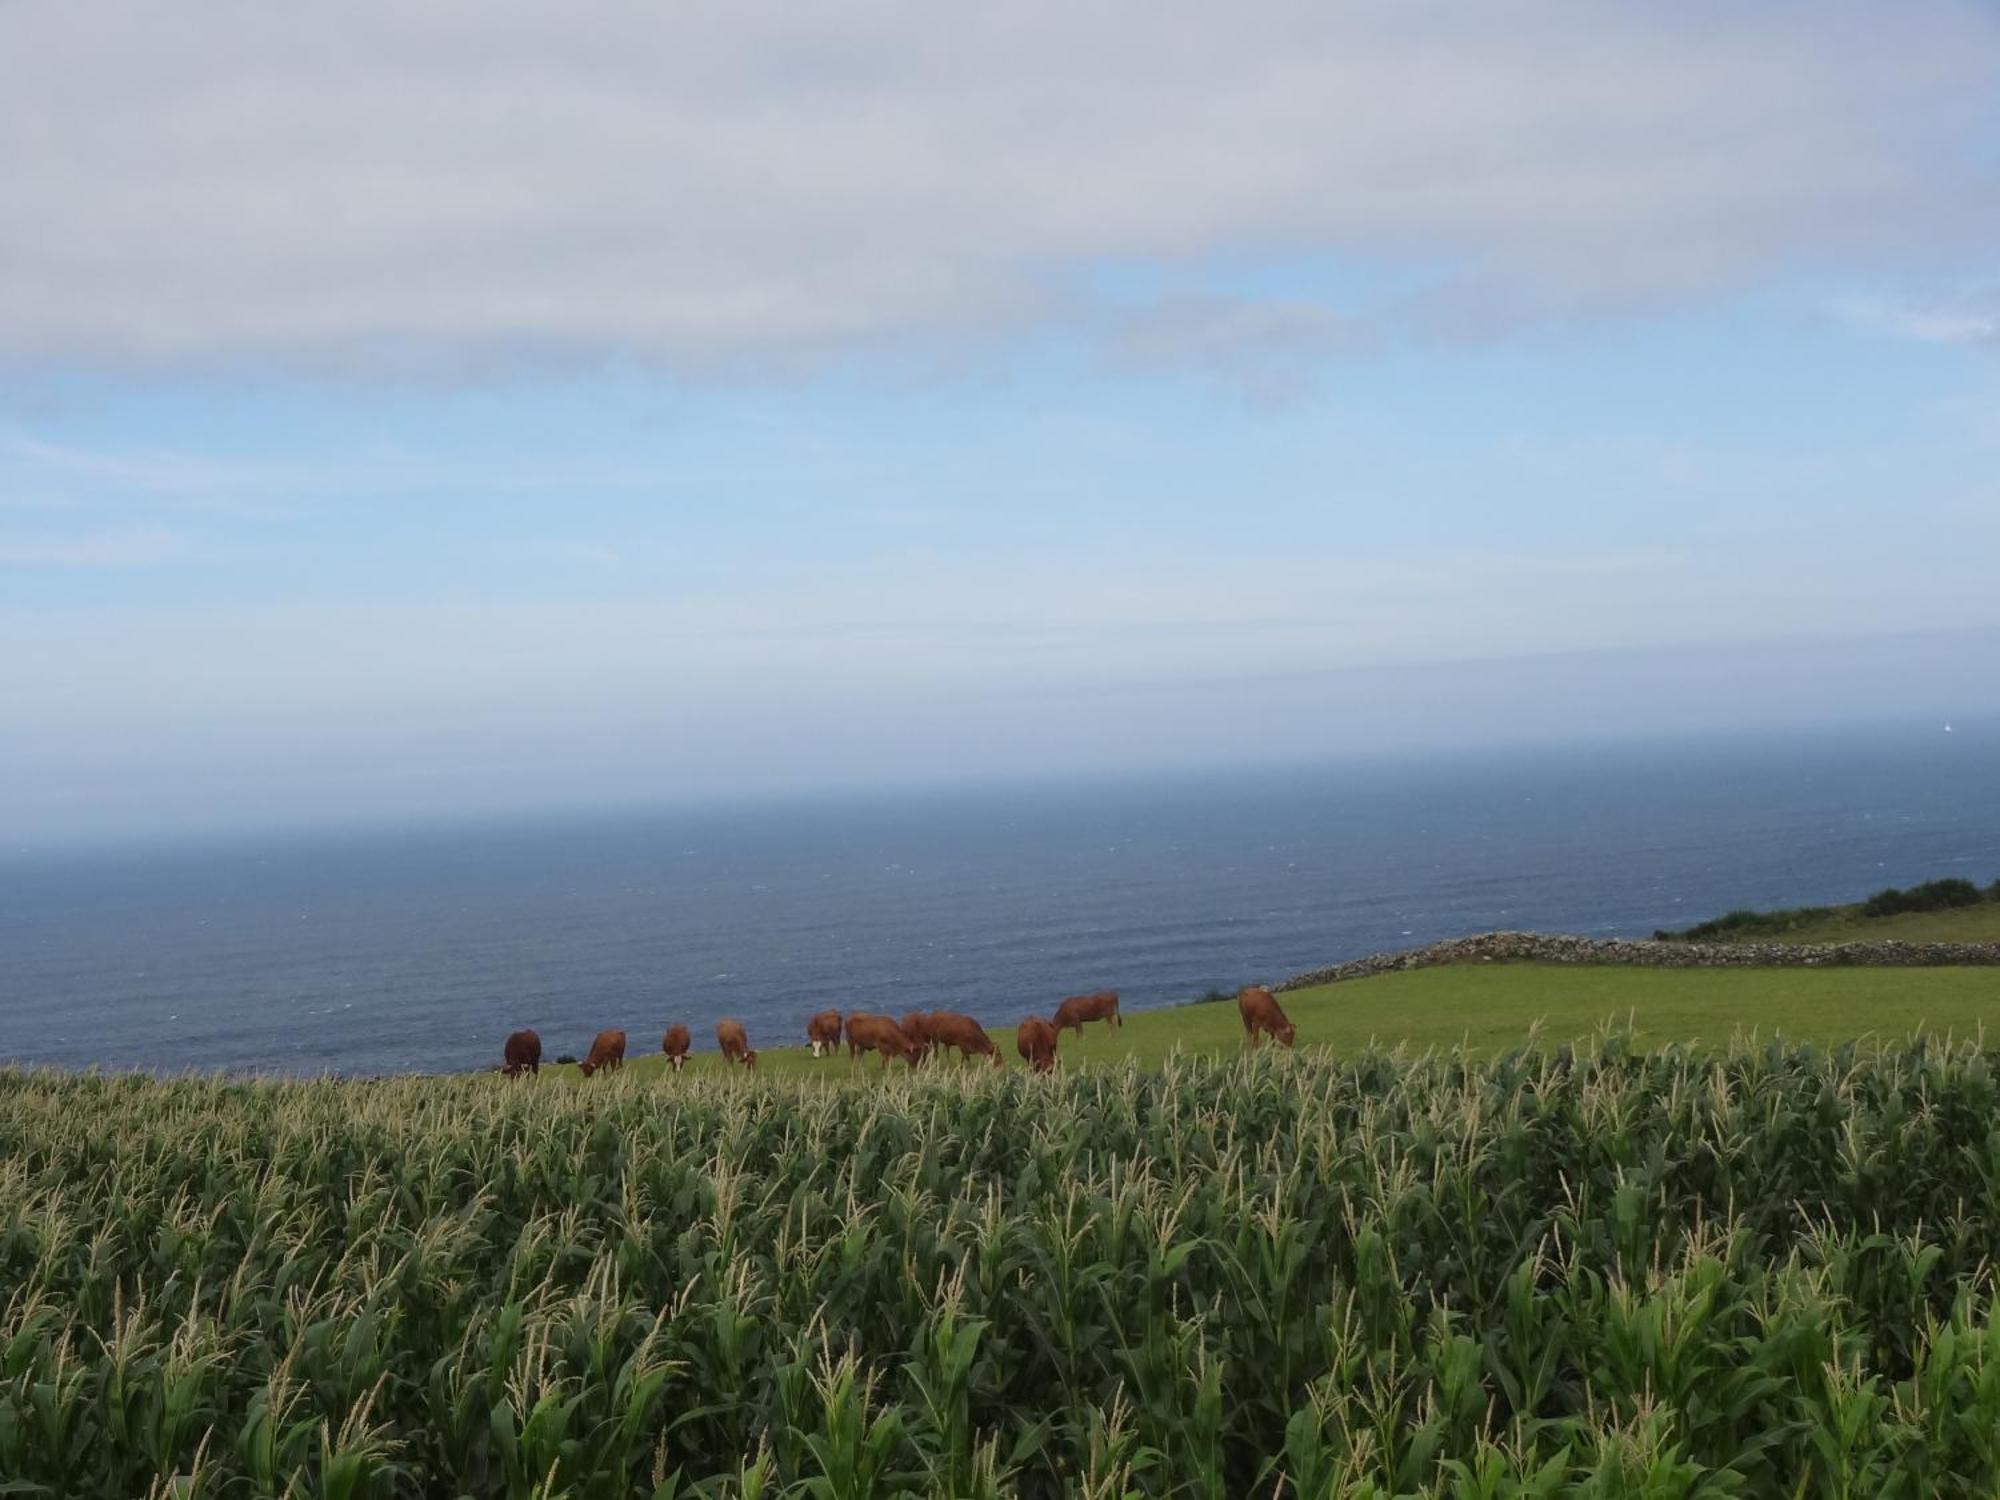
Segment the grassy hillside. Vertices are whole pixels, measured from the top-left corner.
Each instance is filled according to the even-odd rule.
[[[2000,942],[2000,900],[1986,900],[1977,905],[1926,912],[1907,912],[1877,917],[1865,916],[1861,902],[1833,908],[1781,933],[1768,936],[1722,934],[1717,941],[1775,941],[1789,943],[1820,943],[1893,940],[1911,942]]]
[[[1863,940],[2000,942],[2000,880],[1983,887],[1960,876],[1922,882],[1907,888],[1884,888],[1862,901],[1838,905],[1755,910],[1741,908],[1684,929],[1654,933],[1657,939],[1714,942],[1818,943]]]
[[[1919,1028],[1965,1036],[1989,1026],[2000,1037],[2000,968],[1686,970],[1503,964],[1414,970],[1288,994],[1280,999],[1298,1028],[1299,1046],[1322,1046],[1347,1055],[1372,1046],[1422,1049],[1463,1044],[1484,1055],[1521,1045],[1537,1029],[1547,1042],[1586,1037],[1604,1023],[1631,1024],[1641,1042],[1695,1041],[1721,1045],[1740,1032],[1825,1043],[1871,1034],[1900,1038]],[[1242,1032],[1234,1004],[1202,1004],[1130,1015],[1119,1032],[1092,1024],[1081,1041],[1066,1033],[1058,1055],[1069,1067],[1134,1059],[1155,1066],[1175,1051],[1224,1055],[1242,1050]],[[765,1076],[835,1078],[881,1069],[878,1059],[814,1061],[804,1047],[777,1047],[769,1037],[754,1037]],[[626,1071],[650,1077],[663,1069],[660,1056],[636,1051]],[[992,1031],[1009,1067],[1021,1068],[1010,1028]],[[711,1052],[692,1058],[686,1077],[720,1070],[720,1058]],[[573,1067],[543,1072],[580,1082]],[[656,1039],[634,1035],[635,1048]]]

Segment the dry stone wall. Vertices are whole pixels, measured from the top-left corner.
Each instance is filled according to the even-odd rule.
[[[2000,943],[1915,943],[1895,941],[1858,941],[1827,944],[1717,943],[1616,939],[1501,931],[1448,940],[1413,949],[1376,954],[1294,976],[1274,988],[1288,991],[1395,971],[1441,965],[1517,961],[1588,965],[1620,965],[1672,968],[1718,967],[1957,966],[2000,965]]]

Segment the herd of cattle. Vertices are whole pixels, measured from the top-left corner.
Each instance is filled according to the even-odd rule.
[[[844,1036],[851,1062],[869,1051],[879,1054],[884,1068],[897,1057],[913,1068],[935,1054],[956,1050],[962,1061],[988,1057],[995,1068],[1003,1065],[1001,1053],[977,1020],[951,1011],[911,1011],[898,1020],[884,1015],[828,1009],[812,1015],[804,1030],[814,1059],[836,1054]],[[1060,1033],[1073,1028],[1080,1038],[1086,1022],[1104,1021],[1108,1029],[1122,1026],[1117,992],[1108,990],[1064,999],[1049,1020],[1029,1015],[1016,1028],[1017,1049],[1026,1064],[1037,1073],[1053,1070]],[[1292,1047],[1296,1031],[1268,988],[1253,986],[1239,991],[1238,1006],[1248,1045],[1264,1034]],[[538,1073],[542,1055],[541,1039],[534,1030],[519,1030],[506,1038],[502,1071],[507,1077]],[[598,1032],[579,1068],[585,1079],[601,1070],[622,1068],[628,1037],[622,1028]],[[740,1022],[727,1018],[716,1024],[717,1043],[725,1061],[754,1071],[758,1055]],[[674,1023],[662,1036],[662,1051],[675,1072],[684,1067],[692,1040],[687,1026]]]

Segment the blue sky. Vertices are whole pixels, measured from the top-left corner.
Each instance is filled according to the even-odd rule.
[[[29,840],[1220,760],[1994,708],[2000,518],[2000,14],[1988,5],[1668,7],[1272,7],[1252,25],[1124,8],[969,11],[956,31],[917,8],[596,11],[597,32],[530,6],[356,9],[302,38],[230,4],[190,32],[137,7],[120,28],[31,2],[0,19],[0,175],[0,593],[0,815]],[[1423,712],[1439,693],[1477,711]]]

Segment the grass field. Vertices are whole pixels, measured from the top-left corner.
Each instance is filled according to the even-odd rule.
[[[1900,1039],[1919,1029],[1970,1037],[1989,1027],[2000,1038],[2000,968],[1678,969],[1502,964],[1413,970],[1287,994],[1280,999],[1298,1028],[1298,1044],[1350,1055],[1368,1047],[1426,1049],[1461,1045],[1485,1055],[1519,1046],[1536,1032],[1547,1043],[1584,1038],[1607,1023],[1630,1028],[1642,1043],[1677,1041],[1724,1044],[1740,1033],[1825,1044],[1870,1035]],[[1242,1050],[1243,1036],[1235,1005],[1209,1003],[1131,1014],[1117,1032],[1098,1024],[1062,1037],[1059,1059],[1070,1067],[1132,1060],[1156,1066],[1176,1051],[1224,1055]],[[765,1076],[835,1078],[880,1071],[878,1058],[813,1060],[805,1047],[774,1046],[785,1038],[754,1037]],[[663,1071],[655,1034],[634,1034],[627,1071],[645,1077]],[[1021,1067],[1010,1028],[989,1029],[1010,1067]],[[690,1059],[689,1078],[720,1069],[720,1058],[710,1051]],[[543,1071],[580,1083],[573,1067]]]

